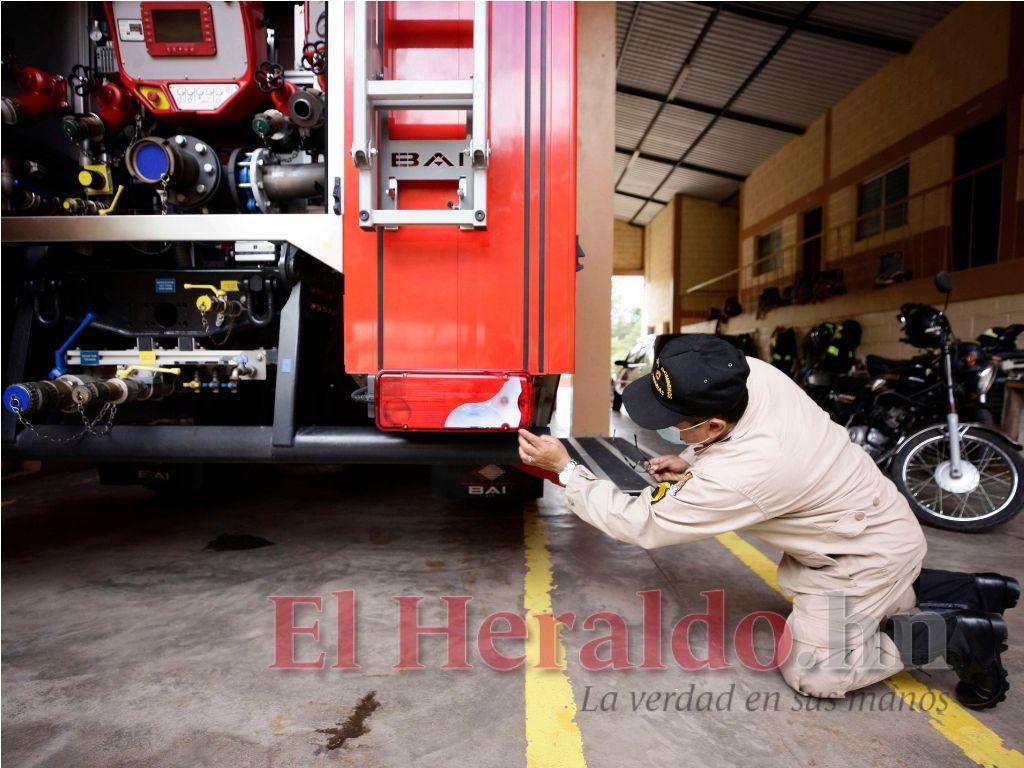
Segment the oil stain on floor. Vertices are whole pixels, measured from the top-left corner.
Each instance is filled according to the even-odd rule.
[[[369,732],[366,722],[372,713],[382,705],[376,698],[376,691],[371,691],[362,697],[346,720],[334,728],[318,729],[317,732],[329,735],[326,745],[327,750],[335,750],[344,745],[348,740],[358,738]]]

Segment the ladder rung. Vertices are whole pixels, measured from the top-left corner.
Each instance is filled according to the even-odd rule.
[[[439,108],[462,109],[472,107],[473,93],[473,80],[369,80],[366,85],[367,100],[376,108]]]
[[[378,209],[373,211],[372,224],[383,226],[423,225],[442,225],[481,226],[482,222],[476,220],[474,210],[416,209],[410,209],[390,210]]]

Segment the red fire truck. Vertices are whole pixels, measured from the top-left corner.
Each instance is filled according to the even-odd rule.
[[[545,427],[551,418],[559,376],[573,370],[576,191],[575,26],[570,2],[208,2],[50,3],[46,35],[38,31],[38,4],[3,4],[3,24],[14,48],[4,53],[3,206],[5,352],[3,438],[6,457],[86,459],[121,467],[210,462],[389,462],[468,466],[516,464],[514,432],[519,426]]]

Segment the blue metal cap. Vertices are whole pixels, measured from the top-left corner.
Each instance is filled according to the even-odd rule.
[[[158,182],[170,171],[170,159],[167,151],[163,146],[148,142],[137,148],[134,154],[133,164],[141,180],[149,182]]]
[[[22,384],[14,384],[5,388],[3,395],[4,407],[9,412],[14,413],[16,408],[22,411],[27,410],[31,404],[31,395],[26,386]]]

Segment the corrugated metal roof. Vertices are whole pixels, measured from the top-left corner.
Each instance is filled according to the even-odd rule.
[[[781,30],[777,27],[744,18],[721,13],[694,58],[693,68],[683,85],[679,95],[704,103],[719,106],[726,102],[780,37]]]
[[[673,195],[681,193],[703,198],[718,199],[726,197],[739,189],[740,183],[730,179],[685,168],[676,168],[656,196],[658,200],[669,201]],[[634,187],[623,184],[619,186],[620,191],[647,196],[661,183],[671,165],[637,159],[645,164],[641,172],[647,183],[643,186]],[[620,174],[628,161],[629,155],[617,151],[615,158],[615,174]],[[633,177],[631,168],[631,182]]]
[[[767,120],[805,127],[894,56],[892,41],[912,43],[959,3],[951,2],[847,2],[819,3],[806,19],[830,33],[797,29],[729,108],[738,119],[720,118],[694,147],[694,142],[786,31],[786,17],[796,17],[807,5],[801,2],[725,3],[693,58],[691,68],[676,97],[695,106],[696,110],[670,104],[662,112],[640,147],[645,153],[674,160],[686,154],[686,162],[746,176],[794,135],[763,124]],[[642,2],[624,51],[623,47],[636,3],[620,1],[617,12],[617,54],[622,58],[617,82],[625,87],[666,95],[712,11],[711,5],[671,2]],[[616,146],[633,151],[657,112],[659,100],[619,93],[616,111]],[[732,194],[740,186],[735,180],[687,169],[677,169],[657,193],[665,201],[678,192],[719,200]],[[654,192],[673,164],[642,158],[633,163],[618,189],[645,196]],[[615,215],[645,223],[662,207],[617,195]],[[616,156],[616,179],[624,168],[629,155]],[[874,45],[866,44],[865,35],[885,37]]]
[[[731,180],[685,169],[676,169],[659,194],[659,198],[669,199],[671,195],[682,194],[708,199],[723,200],[740,188],[739,183]]]
[[[643,158],[638,158],[618,186],[618,190],[635,194],[651,195],[662,181],[671,166]],[[656,199],[663,201],[671,200],[673,193],[663,188],[658,193]]]
[[[641,208],[636,215],[636,223],[643,225],[647,224],[661,212],[664,208],[666,204],[651,202],[646,204],[641,203]]]
[[[625,166],[628,160],[628,156],[622,154],[617,152],[614,159],[615,161],[615,166],[614,168],[616,176],[617,177]]]
[[[638,212],[644,201],[618,194],[617,193],[614,197],[613,211],[616,218],[631,218]]]
[[[774,13],[795,16],[803,10],[806,4],[805,2],[792,2],[769,0],[756,2],[744,2],[743,5]]]
[[[665,93],[671,87],[687,54],[711,11],[701,7],[677,2],[644,2],[636,19],[633,32],[618,75],[618,81],[624,84]],[[617,12],[617,21],[621,28],[623,15],[627,26],[633,10],[619,6]]]
[[[712,119],[711,115],[668,104],[641,147],[643,151],[674,158],[679,156],[693,141]],[[631,144],[622,144],[617,141],[620,146],[634,146]]]
[[[658,103],[653,101],[623,94],[618,94],[616,98],[616,145],[635,148],[650,121],[657,110]]]
[[[688,156],[688,161],[702,165],[746,176],[765,159],[793,138],[792,135],[722,118]]]
[[[623,43],[626,38],[630,20],[637,4],[636,2],[621,2],[617,4],[617,16],[616,21],[617,25],[616,36],[616,61],[621,55]]]
[[[954,2],[902,2],[880,1],[876,2],[830,2],[820,3],[811,16],[816,21],[828,22],[868,32],[888,35],[913,41],[937,23],[960,3]]]
[[[735,103],[735,110],[804,125],[808,125],[892,58],[892,54],[876,49],[853,45],[811,34],[796,32]]]

